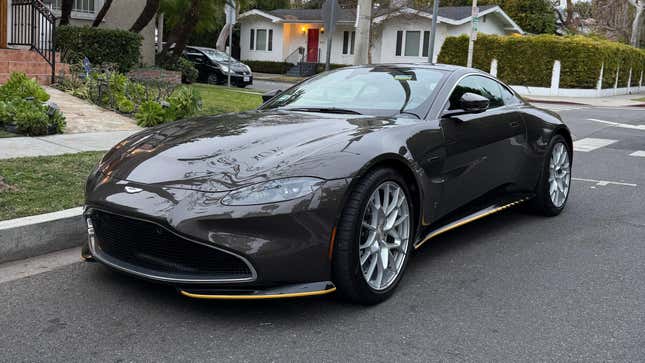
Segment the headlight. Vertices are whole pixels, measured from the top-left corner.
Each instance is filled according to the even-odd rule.
[[[232,191],[222,199],[221,203],[225,205],[251,205],[272,203],[290,200],[303,197],[314,192],[319,189],[324,181],[321,179],[309,177],[295,177],[291,178],[279,179],[261,183],[242,188]]]
[[[252,72],[251,68],[247,65],[244,65],[244,66],[249,73],[253,73]]]
[[[229,67],[227,65],[223,65],[221,64],[219,65],[221,70],[225,73],[229,73],[230,71]]]

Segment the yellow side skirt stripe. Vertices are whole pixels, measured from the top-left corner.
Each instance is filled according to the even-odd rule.
[[[243,300],[266,299],[292,298],[297,297],[312,296],[328,294],[336,291],[336,287],[334,287],[329,289],[317,291],[304,292],[294,293],[276,294],[268,295],[220,295],[198,294],[190,293],[183,290],[179,290],[181,294],[188,297],[200,299],[234,300]]]
[[[436,230],[430,233],[421,241],[414,246],[415,250],[419,248],[425,243],[429,240],[439,235],[464,225],[480,219],[490,215],[501,211],[521,203],[529,199],[528,197],[519,200],[490,210],[486,210],[464,218],[447,225]]]

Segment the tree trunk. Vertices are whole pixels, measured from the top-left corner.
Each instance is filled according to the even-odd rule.
[[[199,18],[199,10],[200,0],[191,0],[189,9],[185,15],[183,23],[179,26],[176,32],[177,36],[174,49],[171,51],[173,52],[172,57],[174,62],[180,57],[186,47],[186,43],[189,37],[192,33],[197,23],[197,19]]]
[[[642,5],[638,5],[635,10],[635,17],[632,26],[631,37],[630,44],[634,47],[638,48],[639,47],[641,27],[639,26],[641,25],[643,12],[645,9]]]
[[[216,44],[216,48],[222,52],[226,51],[226,44],[228,40],[229,36],[229,32],[232,27],[231,24],[225,24],[219,34],[218,37]]]
[[[372,0],[358,0],[358,7],[357,11],[358,21],[358,25],[356,33],[356,39],[354,59],[354,64],[356,65],[368,63],[369,59],[368,58],[370,42],[370,35]]]
[[[155,16],[159,9],[160,0],[147,0],[143,10],[133,25],[130,29],[131,32],[139,33],[146,27]],[[196,19],[189,19],[188,22],[196,22]]]
[[[567,16],[566,17],[565,24],[564,24],[567,28],[571,28],[573,26],[574,16],[574,7],[573,0],[566,0],[566,12]]]
[[[105,0],[105,1],[101,9],[97,15],[92,25],[92,27],[96,27],[100,26],[111,5],[113,1],[114,0]]]
[[[62,0],[61,5],[61,15],[59,23],[59,25],[68,25],[70,21],[71,13],[73,8],[74,2],[74,0]]]

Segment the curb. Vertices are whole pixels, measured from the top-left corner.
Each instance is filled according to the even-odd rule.
[[[82,216],[83,208],[79,207],[56,212],[4,221],[0,221],[0,263],[23,259],[61,250],[80,246],[87,237],[87,230]]]

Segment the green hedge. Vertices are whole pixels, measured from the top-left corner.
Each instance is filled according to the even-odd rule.
[[[87,57],[91,63],[99,65],[107,63],[111,63],[118,64],[120,72],[126,72],[139,63],[142,38],[139,34],[123,30],[98,28],[83,26],[63,26],[57,29],[56,36],[56,41],[57,47],[62,53],[64,57],[64,61],[68,63],[75,63]]]
[[[560,88],[595,88],[603,63],[603,88],[613,88],[617,71],[620,66],[618,87],[627,87],[630,67],[632,71],[632,86],[638,83],[641,72],[645,67],[645,51],[623,44],[595,38],[580,36],[562,36],[548,35],[526,36],[500,36],[479,34],[474,48],[473,67],[489,72],[492,58],[498,59],[498,77],[508,84],[541,87],[550,87],[553,63],[556,59],[561,61]],[[447,38],[443,45],[438,58],[439,63],[466,65],[468,37],[464,36]]]
[[[284,74],[290,69],[295,66],[291,63],[287,62],[263,61],[258,61],[246,60],[242,62],[246,64],[251,68],[253,72],[267,73],[276,74]],[[330,64],[330,69],[335,69],[348,66],[343,64]],[[324,71],[324,64],[318,64],[315,72],[320,73]]]
[[[288,62],[261,61],[260,61],[246,60],[242,62],[249,66],[253,72],[267,73],[276,74],[282,74],[286,73],[289,69],[293,67],[293,64]]]

